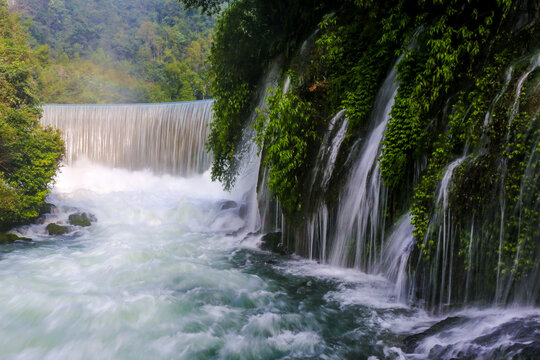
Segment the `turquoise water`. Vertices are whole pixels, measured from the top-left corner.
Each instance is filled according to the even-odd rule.
[[[400,348],[406,335],[420,332],[444,318],[431,317],[423,311],[396,302],[392,285],[381,276],[321,265],[294,257],[284,257],[257,250],[258,237],[238,238],[232,235],[244,227],[241,206],[224,206],[224,200],[237,200],[209,181],[208,175],[187,179],[110,169],[82,163],[62,170],[50,199],[58,208],[43,223],[17,229],[18,234],[32,238],[32,242],[17,242],[0,246],[0,359],[406,359],[434,358],[434,346],[450,346],[448,351],[470,349],[472,330],[479,338],[510,319],[531,319],[540,314],[534,309],[505,310],[506,320],[496,311],[471,310],[460,315],[465,320],[450,330],[428,338],[409,354]],[[44,228],[48,222],[66,222],[69,214],[78,211],[91,212],[98,219],[93,225],[63,236],[48,236]],[[493,337],[492,345],[482,345],[484,349],[499,348],[505,344]],[[540,331],[536,319],[532,331]]]

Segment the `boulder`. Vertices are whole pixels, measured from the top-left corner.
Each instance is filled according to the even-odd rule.
[[[17,241],[32,241],[31,239],[23,237],[20,237],[14,234],[10,233],[0,233],[0,243],[11,243]]]
[[[60,225],[55,223],[51,223],[47,225],[46,230],[48,231],[49,235],[63,235],[68,233],[72,231],[71,227],[69,226]]]
[[[75,226],[86,227],[91,225],[91,223],[96,221],[96,219],[94,215],[85,213],[75,213],[77,214],[73,214],[69,215],[68,221],[71,225]]]

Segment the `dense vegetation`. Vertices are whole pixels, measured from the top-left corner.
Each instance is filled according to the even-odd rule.
[[[289,222],[296,226],[310,216],[304,202],[313,195],[304,191],[328,122],[340,109],[346,109],[350,124],[344,149],[350,149],[355,140],[365,135],[376,94],[391,65],[402,55],[398,68],[399,88],[384,137],[380,167],[389,198],[385,215],[389,224],[408,209],[412,212],[417,246],[409,264],[417,275],[418,295],[433,303],[447,299],[461,301],[492,296],[504,285],[507,290],[538,273],[539,237],[539,183],[538,168],[539,95],[537,60],[539,31],[537,2],[531,1],[467,1],[447,0],[427,1],[403,0],[392,3],[373,3],[369,1],[324,2],[288,1],[295,24],[287,28],[289,16],[273,16],[255,0],[236,1],[221,14],[211,54],[212,87],[216,99],[215,118],[208,146],[216,156],[212,175],[229,186],[233,183],[239,159],[241,133],[252,113],[261,76],[270,62],[280,56],[283,69],[292,69],[291,87],[285,95],[279,87],[270,94],[267,109],[260,112],[255,126],[264,164],[269,170],[269,188],[278,197]],[[449,164],[464,155],[468,155],[455,168],[448,209],[438,199],[439,184]],[[347,152],[342,152],[328,194],[315,194],[335,205],[346,169]],[[300,49],[301,39],[308,38],[309,32],[294,29],[315,29],[319,28],[310,49]],[[510,296],[497,294],[498,301],[507,302]],[[529,295],[528,301],[538,301],[537,291]],[[452,223],[451,233],[442,225]],[[443,254],[453,260],[441,262]],[[444,289],[436,283],[446,284]]]
[[[328,4],[312,0],[290,1],[282,0],[269,2],[260,0],[235,1],[223,11],[216,27],[210,58],[211,66],[210,73],[212,94],[215,94],[214,117],[208,142],[208,148],[212,151],[214,158],[212,173],[213,178],[222,181],[226,188],[230,188],[234,182],[241,156],[239,144],[243,127],[249,118],[256,95],[257,84],[273,58],[281,54],[291,55],[315,27],[321,16],[332,8]],[[297,26],[300,22],[304,26]]]
[[[40,111],[35,93],[36,85],[31,76],[33,64],[31,57],[32,53],[27,42],[27,36],[16,16],[9,14],[6,3],[2,0],[0,4],[0,231],[9,227],[37,217],[43,204],[63,152],[63,144],[57,131],[50,129],[43,129],[38,122]]]
[[[210,48],[213,21],[211,17],[202,16],[195,10],[186,11],[177,0],[141,1],[124,0],[112,1],[85,1],[81,0],[63,1],[19,0],[13,8],[27,20],[31,36],[30,41],[37,55],[34,70],[39,98],[43,103],[108,103],[180,101],[208,98],[207,66],[206,61]]]

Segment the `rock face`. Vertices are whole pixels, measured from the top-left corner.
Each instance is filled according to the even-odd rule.
[[[79,213],[75,214],[70,214],[68,220],[70,224],[75,226],[86,227],[91,225],[91,223],[96,221],[97,220],[94,215],[85,213]]]
[[[48,231],[49,235],[63,235],[68,233],[72,231],[71,227],[69,226],[65,226],[54,223],[51,223],[47,225],[46,230]]]

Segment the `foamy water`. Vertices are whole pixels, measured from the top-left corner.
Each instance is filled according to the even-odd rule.
[[[284,257],[257,250],[258,236],[243,239],[236,236],[245,226],[244,204],[210,181],[208,173],[188,178],[155,175],[149,172],[105,168],[84,161],[62,169],[50,198],[57,208],[43,223],[16,229],[19,234],[29,237],[34,241],[0,245],[0,359],[15,359],[350,359],[449,358],[464,351],[481,348],[487,352],[527,342],[507,331],[502,336],[495,333],[499,327],[514,322],[524,325],[531,321],[529,343],[533,343],[540,313],[533,309],[471,310],[451,315],[464,318],[459,323],[422,339],[407,353],[402,342],[409,335],[423,331],[445,318],[437,318],[398,302],[393,285],[381,275],[368,275],[356,270],[337,268],[293,257]],[[45,229],[47,222],[66,223],[70,213],[85,211],[98,218],[91,226],[63,236],[49,236]],[[493,333],[492,339],[477,346],[474,340]]]

